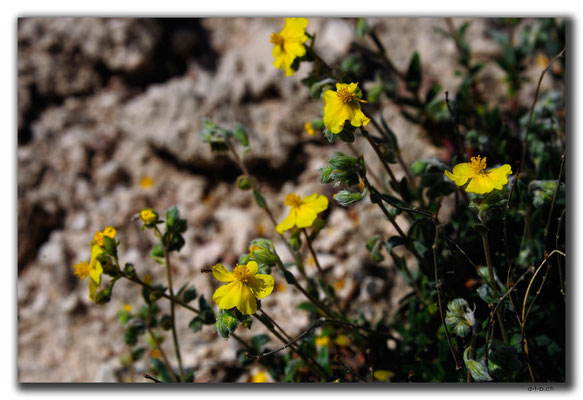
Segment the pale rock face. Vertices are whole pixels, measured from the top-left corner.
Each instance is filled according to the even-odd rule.
[[[252,174],[256,175],[279,223],[289,212],[283,203],[286,193],[323,193],[330,199],[330,209],[321,215],[329,222],[313,245],[339,292],[345,294],[358,281],[362,287],[360,299],[354,299],[356,308],[371,296],[383,296],[390,290],[391,301],[368,311],[374,315],[389,312],[403,292],[400,276],[390,273],[391,287],[384,278],[368,276],[366,241],[374,233],[393,234],[375,207],[366,201],[349,209],[340,208],[331,198],[338,188],[319,184],[317,171],[335,151],[349,152],[346,147],[319,142],[302,131],[305,122],[321,115],[322,101],[310,99],[308,91],[301,83],[311,67],[306,64],[290,79],[274,68],[269,34],[282,28],[283,19],[222,19],[190,20],[66,18],[23,18],[18,21],[18,242],[19,277],[18,368],[20,381],[72,382],[128,380],[118,359],[125,350],[122,340],[123,329],[114,316],[124,303],[140,306],[140,290],[127,282],[118,282],[111,303],[98,307],[89,302],[87,284],[74,277],[72,265],[89,257],[89,244],[94,233],[109,225],[117,227],[121,261],[133,263],[141,277],[151,273],[155,282],[165,283],[164,269],[147,256],[155,240],[153,232],[141,232],[133,216],[147,206],[163,213],[175,203],[188,223],[185,248],[172,258],[177,288],[188,281],[213,305],[211,297],[219,282],[199,269],[222,261],[230,270],[254,237],[270,238],[285,262],[292,259],[265,213],[255,206],[251,193],[237,190],[233,181],[242,173],[227,156],[212,154],[199,136],[205,117],[232,129],[236,120],[247,128],[253,149],[246,159]],[[451,43],[435,36],[433,26],[444,26],[443,19],[377,20],[380,35],[398,68],[405,68],[414,50],[427,55],[422,61],[430,80],[448,79],[455,56]],[[182,309],[176,310],[185,364],[197,368],[197,381],[220,379],[215,366],[233,362],[236,344],[218,339],[209,326],[194,335],[187,326],[193,315]],[[311,18],[309,29],[318,36],[317,49],[331,63],[338,63],[348,54],[350,42],[356,38],[353,20]],[[267,310],[275,310],[282,326],[294,336],[307,321],[307,314],[295,308],[304,298],[274,272],[282,290],[262,300]],[[436,155],[436,149],[426,143],[392,106],[383,102],[380,108],[403,144],[405,161]],[[377,162],[364,143],[357,141],[353,148],[366,155],[367,167],[380,172]],[[477,19],[469,32],[488,49],[490,42],[483,39],[483,24]],[[154,178],[153,187],[143,188],[138,184],[145,175]],[[262,332],[256,325],[242,337]],[[445,80],[445,89],[457,83]],[[143,361],[135,369],[144,370]]]

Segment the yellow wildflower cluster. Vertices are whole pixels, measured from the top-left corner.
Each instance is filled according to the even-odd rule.
[[[462,163],[455,165],[452,171],[445,171],[445,175],[458,186],[463,186],[468,180],[470,181],[465,190],[469,192],[480,194],[488,193],[495,189],[500,190],[504,185],[508,183],[508,175],[512,173],[511,166],[507,164],[486,171],[486,157],[482,158],[478,155],[477,157],[472,157],[470,163]]]
[[[98,260],[98,258],[104,251],[104,237],[106,236],[113,239],[116,235],[116,231],[113,227],[109,226],[104,229],[104,232],[99,231],[95,233],[92,241],[91,242],[91,254],[89,262],[83,261],[73,266],[75,275],[83,280],[89,276],[89,297],[91,301],[95,301],[95,295],[100,285],[103,268],[101,264]]]

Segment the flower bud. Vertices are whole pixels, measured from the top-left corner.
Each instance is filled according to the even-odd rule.
[[[140,219],[147,225],[152,225],[156,224],[159,218],[158,214],[153,210],[150,208],[145,208],[147,209],[142,209],[140,213]]]

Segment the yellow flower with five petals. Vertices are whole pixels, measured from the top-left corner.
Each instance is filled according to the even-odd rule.
[[[294,227],[303,228],[311,226],[317,217],[317,214],[327,209],[328,205],[328,200],[325,196],[315,193],[302,199],[299,195],[293,194],[287,194],[284,204],[291,207],[289,214],[281,223],[276,226],[276,230],[280,234]]]
[[[336,87],[337,91],[329,90],[325,91],[323,95],[324,107],[324,114],[323,119],[325,127],[334,134],[338,134],[343,130],[346,120],[349,120],[351,125],[355,127],[365,126],[369,123],[370,119],[365,116],[361,109],[360,103],[366,103],[365,100],[360,99],[359,94],[358,83],[354,83],[346,84],[337,82]]]
[[[270,37],[270,42],[274,44],[272,53],[275,59],[273,64],[278,69],[284,69],[286,77],[294,74],[295,70],[291,67],[296,57],[301,57],[306,54],[306,50],[303,44],[307,41],[308,37],[305,33],[305,29],[308,24],[308,19],[304,18],[286,18],[284,28],[278,33],[272,33]]]
[[[470,181],[465,190],[472,193],[483,194],[488,193],[495,189],[500,190],[504,185],[508,183],[508,175],[512,173],[511,166],[507,164],[486,171],[486,157],[482,158],[478,155],[477,157],[472,157],[470,163],[462,163],[455,165],[451,172],[446,170],[444,174],[458,186],[463,186],[468,180]]]
[[[263,274],[257,274],[258,269],[258,265],[255,261],[251,261],[245,265],[237,265],[232,272],[228,271],[222,264],[217,264],[212,267],[212,273],[216,279],[227,284],[218,288],[213,295],[213,299],[220,309],[230,309],[236,307],[242,314],[247,315],[254,314],[257,310],[257,298],[263,298],[269,295],[273,291],[274,285],[274,279],[271,275]]]

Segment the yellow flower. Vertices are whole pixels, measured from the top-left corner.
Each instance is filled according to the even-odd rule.
[[[253,375],[251,379],[251,383],[267,383],[268,381],[268,377],[265,371],[260,370],[255,374]]]
[[[444,174],[458,186],[463,186],[469,179],[470,181],[465,190],[472,193],[483,194],[491,192],[494,188],[498,190],[508,183],[508,175],[512,173],[511,166],[507,164],[486,171],[486,157],[477,156],[471,158],[471,163],[462,163],[455,165],[452,172],[446,170]]]
[[[366,117],[362,111],[359,103],[366,103],[366,101],[359,98],[358,93],[358,83],[342,84],[344,83],[337,83],[336,86],[337,91],[329,90],[325,91],[323,95],[324,107],[324,115],[323,119],[325,127],[334,134],[338,134],[343,130],[346,120],[350,121],[351,125],[355,127],[366,126],[370,120]]]
[[[242,314],[247,315],[254,314],[257,310],[257,303],[256,298],[263,298],[271,294],[274,287],[274,279],[271,275],[263,274],[257,274],[258,268],[258,263],[251,261],[245,265],[237,265],[232,272],[228,271],[222,264],[217,264],[212,267],[212,272],[215,278],[219,281],[229,283],[218,288],[213,295],[213,299],[220,309],[229,309],[236,307]]]
[[[94,235],[92,244],[92,247],[95,241],[99,246],[103,247],[104,245],[104,241],[103,236],[107,236],[113,239],[116,235],[116,231],[113,227],[109,226],[105,228],[103,232],[97,231]]]
[[[346,335],[340,334],[334,340],[334,344],[338,345],[336,346],[344,347],[348,346],[350,344],[350,340],[349,339]]]
[[[148,189],[153,186],[154,182],[154,179],[150,176],[145,176],[141,178],[139,182],[139,186],[143,189]]]
[[[325,196],[315,193],[312,195],[302,199],[299,195],[293,194],[287,194],[284,204],[291,207],[289,215],[281,223],[276,226],[276,230],[280,234],[296,226],[300,228],[310,227],[316,218],[318,213],[327,209],[328,205],[328,200]]]
[[[123,308],[126,313],[127,311],[127,313],[131,312],[132,308],[133,307],[129,304],[124,304]]]
[[[311,136],[313,136],[316,132],[313,127],[311,122],[309,121],[308,121],[304,124],[304,128],[307,133]]]
[[[315,340],[315,344],[320,347],[329,346],[331,343],[331,341],[329,337],[327,336],[323,337],[317,337]]]
[[[278,69],[284,69],[286,76],[294,75],[295,71],[291,66],[296,57],[302,57],[307,53],[303,44],[307,41],[308,36],[304,33],[309,21],[305,18],[286,18],[284,28],[278,33],[272,33],[270,37],[270,41],[274,46],[272,53],[275,59],[273,65]]]
[[[78,277],[83,280],[84,279],[88,276],[89,276],[90,269],[89,271],[89,265],[90,264],[85,261],[83,261],[73,266],[74,270],[74,274]]]
[[[74,274],[82,280],[89,277],[89,296],[90,300],[95,301],[95,294],[100,286],[101,274],[104,272],[101,264],[96,258],[103,252],[103,248],[95,241],[93,240],[91,250],[91,258],[89,263],[83,261],[73,266],[74,270]]]
[[[145,224],[150,224],[157,221],[158,219],[158,214],[150,208],[146,208],[148,209],[142,209],[140,213],[140,217]]]
[[[389,381],[391,377],[395,376],[393,375],[395,374],[391,371],[385,370],[377,370],[374,372],[374,376],[376,380],[383,381]]]

